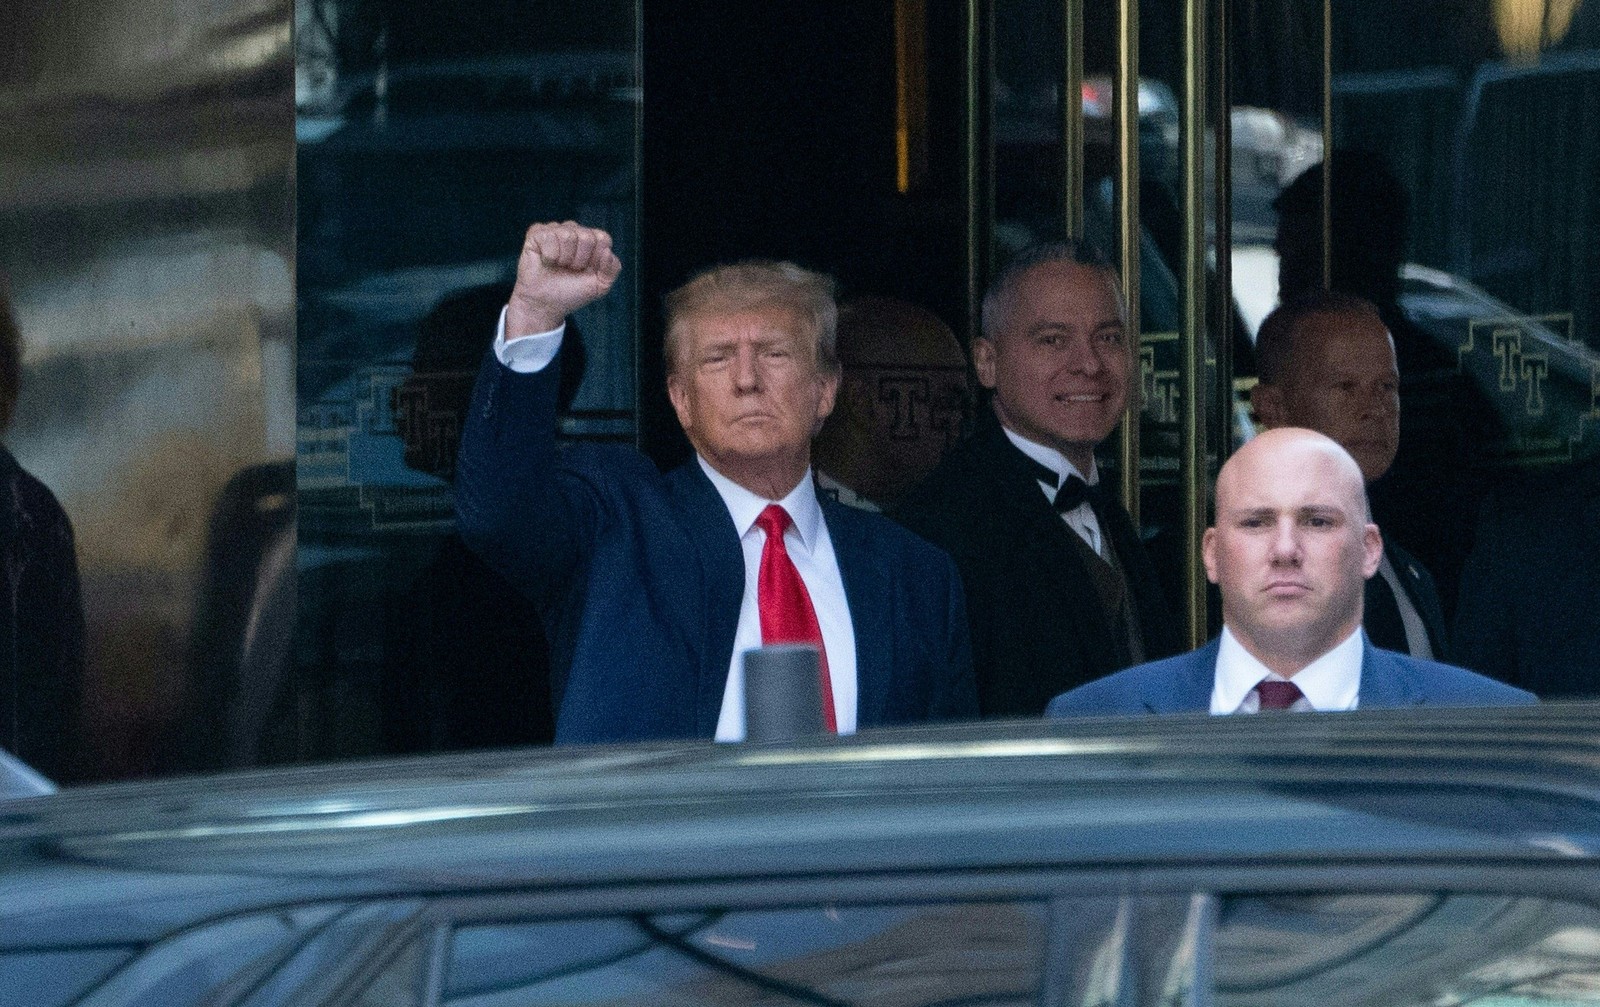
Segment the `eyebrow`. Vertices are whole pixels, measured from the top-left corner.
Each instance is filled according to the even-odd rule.
[[[1263,506],[1231,508],[1223,512],[1230,518],[1236,520],[1252,517],[1272,517],[1286,510],[1299,517],[1312,516],[1345,518],[1344,510],[1335,505],[1325,504],[1311,504],[1293,508],[1283,508]]]

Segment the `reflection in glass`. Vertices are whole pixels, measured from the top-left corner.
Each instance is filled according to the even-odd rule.
[[[636,262],[637,12],[633,0],[578,5],[538,2],[454,6],[375,4],[367,0],[300,0],[296,9],[298,182],[298,485],[301,606],[295,732],[267,756],[300,758],[525,744],[549,741],[548,659],[533,610],[463,547],[454,533],[450,481],[466,396],[497,325],[525,228],[535,220],[578,219],[611,232],[623,261]],[[579,314],[570,341],[588,360],[563,359],[564,377],[572,376],[561,428],[569,438],[632,441],[636,432],[634,288],[623,283],[611,297]]]
[[[1600,1002],[1600,914],[1592,907],[1528,897],[1428,893],[1422,894],[1238,897],[1224,900],[1216,941],[1215,985],[1218,1007],[1462,1007],[1565,1007]]]
[[[1044,963],[1044,907],[1024,903],[886,907],[832,906],[771,911],[735,912],[462,927],[451,942],[441,1001],[451,1007],[503,1007],[552,1004],[683,1005],[871,1004],[875,1007],[919,1007],[952,1003],[1022,1007],[1035,1001]]]

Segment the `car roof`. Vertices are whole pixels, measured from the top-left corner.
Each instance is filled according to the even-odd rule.
[[[56,795],[0,803],[0,948],[25,933],[34,941],[84,934],[86,913],[103,940],[135,940],[193,919],[315,899],[392,897],[801,875],[1032,869],[1079,870],[1160,865],[1436,861],[1591,863],[1600,855],[1600,705],[1560,704],[1501,710],[1415,710],[1241,718],[1185,717],[1012,722],[874,732],[784,745],[667,744],[475,753],[68,789]]]

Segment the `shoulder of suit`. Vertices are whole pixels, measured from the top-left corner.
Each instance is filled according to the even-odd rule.
[[[948,561],[948,556],[944,550],[901,522],[883,514],[852,507],[831,500],[822,502],[824,518],[838,546],[841,535],[861,539],[880,550],[903,552],[911,556],[936,560],[942,565]]]
[[[1132,712],[1144,709],[1145,696],[1168,692],[1177,685],[1190,662],[1204,659],[1196,656],[1200,651],[1191,651],[1179,655],[1130,667],[1081,685],[1052,699],[1048,709],[1052,716],[1117,712]]]
[[[991,452],[969,440],[952,451],[928,477],[910,491],[901,503],[890,511],[890,517],[933,539],[961,538],[992,524],[999,505],[1014,499],[1018,492],[1033,491],[1041,506],[1049,506],[1042,493],[1016,481],[994,458],[983,457]]]
[[[1482,700],[1487,704],[1506,705],[1524,704],[1537,702],[1537,697],[1526,691],[1468,669],[1436,661],[1422,659],[1391,651],[1374,648],[1380,659],[1389,661],[1410,673],[1431,698]]]
[[[579,442],[562,444],[558,452],[562,468],[585,474],[606,474],[622,478],[659,482],[664,476],[649,458],[632,446]],[[667,476],[678,476],[681,470],[675,469]],[[689,472],[683,472],[682,476],[691,476]]]

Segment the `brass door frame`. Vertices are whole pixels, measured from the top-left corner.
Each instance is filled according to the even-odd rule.
[[[1181,285],[1180,485],[1183,497],[1182,525],[1184,589],[1181,605],[1193,647],[1209,636],[1208,591],[1200,549],[1209,514],[1211,457],[1220,464],[1231,448],[1232,379],[1231,368],[1230,198],[1227,0],[1183,0],[1183,95],[1180,114],[1180,206],[1184,222],[1179,277]],[[1130,374],[1140,375],[1140,259],[1142,234],[1139,210],[1139,0],[1116,0],[1116,64],[1113,80],[1117,167],[1114,190],[1118,251],[1126,305]],[[993,202],[992,146],[986,142],[987,96],[983,83],[991,70],[990,3],[968,0],[967,86],[968,335],[977,336],[982,288],[987,277]],[[1084,128],[1081,104],[1084,0],[1063,0],[1062,156],[1066,234],[1081,236],[1084,218]],[[1132,396],[1117,437],[1121,499],[1137,525],[1140,515],[1140,450],[1141,394]],[[1209,197],[1215,218],[1216,264],[1207,270],[1205,161],[1208,114],[1215,139],[1216,167]],[[1208,391],[1218,404],[1215,422],[1208,422]],[[1216,346],[1215,361],[1207,361],[1207,345]],[[1330,0],[1324,0],[1324,19],[1331,17]],[[1331,52],[1325,43],[1325,82]],[[1214,367],[1212,382],[1207,382],[1207,366]]]

